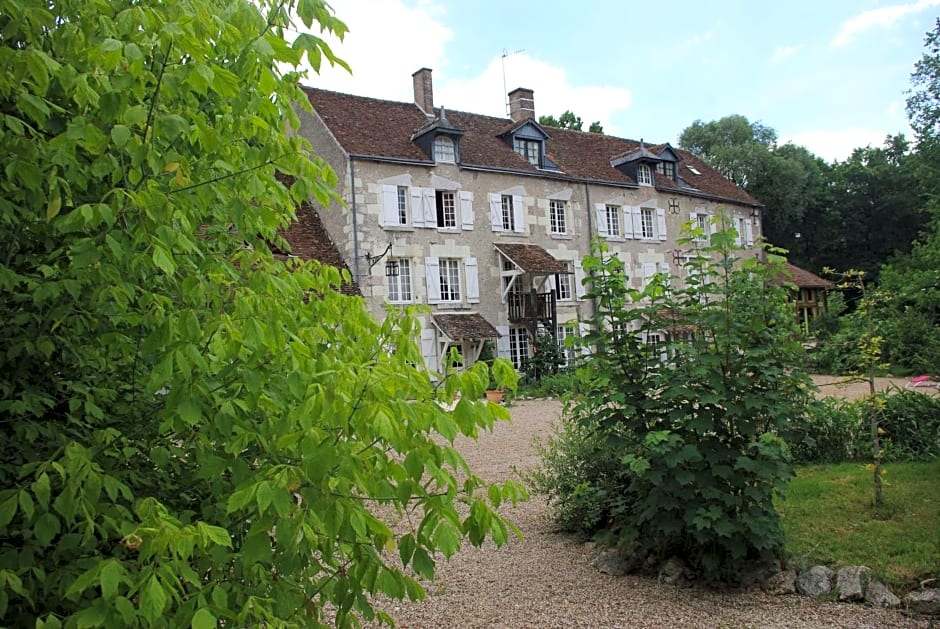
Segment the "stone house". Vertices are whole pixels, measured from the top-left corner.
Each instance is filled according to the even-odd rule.
[[[302,112],[298,132],[311,140],[315,153],[330,163],[339,176],[339,192],[346,207],[316,208],[319,218],[375,317],[384,317],[386,305],[429,304],[431,313],[422,324],[422,352],[429,368],[437,370],[450,347],[458,347],[466,365],[477,359],[484,340],[495,340],[498,352],[521,369],[538,334],[549,333],[560,341],[592,316],[592,302],[584,298],[582,261],[593,237],[602,237],[624,263],[636,287],[658,272],[670,273],[670,281],[683,281],[679,239],[683,224],[692,221],[704,227],[719,210],[732,217],[744,246],[750,247],[761,234],[759,203],[693,155],[665,144],[651,144],[600,134],[542,127],[536,119],[533,90],[518,88],[509,93],[509,118],[481,115],[434,106],[431,70],[424,68],[413,74],[414,102],[397,102],[305,88],[315,113]]]

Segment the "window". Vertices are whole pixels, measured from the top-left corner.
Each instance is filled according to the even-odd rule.
[[[392,261],[397,265],[398,275],[387,278],[388,282],[388,301],[399,303],[411,302],[413,298],[411,278],[411,271],[410,260],[406,259],[393,259]]]
[[[641,208],[640,212],[641,224],[641,239],[652,239],[655,237],[654,226],[654,210],[651,208]]]
[[[550,228],[552,234],[567,234],[566,215],[566,202],[558,200],[550,200],[549,210],[550,216]]]
[[[710,224],[710,220],[708,215],[704,213],[697,213],[695,217],[696,221],[696,229],[701,231],[701,233],[696,239],[697,241],[708,242],[709,238]]]
[[[439,262],[440,266],[440,300],[446,302],[459,302],[461,298],[460,273],[460,261],[457,259],[441,258]]]
[[[556,328],[556,337],[563,360],[561,367],[569,367],[575,362],[577,355],[577,347],[567,347],[565,340],[569,337],[577,337],[577,334],[566,325],[558,325]]]
[[[620,226],[620,220],[621,210],[620,206],[607,204],[605,207],[606,232],[609,237],[616,237],[621,235]]]
[[[450,137],[444,136],[437,136],[434,141],[434,158],[436,162],[451,163],[455,163],[456,159],[455,146],[453,141]]]
[[[533,140],[529,140],[515,137],[513,145],[516,152],[524,157],[534,166],[539,166],[540,160],[540,142]]]
[[[437,226],[444,228],[456,228],[456,212],[455,193],[451,191],[436,191]]]
[[[562,300],[573,300],[572,279],[572,274],[559,274],[557,277],[557,299]]]
[[[502,228],[505,231],[515,231],[515,219],[514,214],[513,199],[511,195],[501,195]]]
[[[645,164],[639,164],[637,170],[637,180],[638,184],[643,185],[652,185],[652,174],[649,165]]]
[[[675,163],[671,162],[664,162],[662,163],[664,170],[664,174],[671,179],[675,180],[676,176]]]
[[[398,221],[398,225],[408,225],[408,206],[409,192],[407,186],[397,186],[397,199]]]
[[[509,333],[510,359],[514,367],[518,370],[522,370],[525,368],[529,354],[528,349],[528,338],[526,328],[510,328]]]

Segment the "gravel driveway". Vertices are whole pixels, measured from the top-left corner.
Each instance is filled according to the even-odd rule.
[[[757,591],[723,593],[661,585],[653,579],[633,576],[613,577],[596,572],[589,564],[599,551],[555,531],[547,516],[543,498],[535,496],[528,502],[504,511],[525,535],[522,540],[514,538],[500,550],[489,544],[480,549],[467,546],[449,561],[440,558],[435,582],[427,588],[427,598],[421,603],[382,601],[378,604],[392,615],[399,627],[507,628],[646,627],[927,627],[927,622],[916,622],[897,612],[856,605],[817,602],[799,596],[770,596]],[[516,401],[511,407],[512,423],[501,422],[492,433],[483,434],[478,441],[462,440],[457,444],[476,473],[492,482],[514,476],[513,466],[524,470],[538,464],[531,442],[535,435],[549,435],[551,424],[559,418],[560,403],[550,400]]]

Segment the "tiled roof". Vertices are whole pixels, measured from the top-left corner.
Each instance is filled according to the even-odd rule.
[[[438,328],[452,340],[457,341],[468,339],[485,339],[498,338],[499,334],[495,327],[480,315],[475,314],[438,314],[433,316],[434,321]]]
[[[783,266],[781,277],[777,278],[773,283],[780,285],[787,283],[795,284],[799,288],[817,288],[832,289],[836,287],[835,283],[819,277],[811,272],[787,262]]]
[[[568,271],[564,263],[556,259],[544,249],[538,245],[501,243],[495,245],[496,249],[521,268],[524,272],[541,273],[567,273]]]
[[[460,165],[510,170],[525,173],[541,173],[622,185],[637,185],[634,181],[611,165],[611,159],[640,150],[640,142],[601,134],[552,128],[546,144],[547,157],[558,166],[559,171],[539,170],[514,151],[503,134],[521,125],[508,119],[447,109],[447,119],[452,126],[465,132],[460,142]],[[360,156],[413,160],[429,162],[429,157],[411,139],[414,133],[429,124],[429,118],[413,103],[404,103],[339,93],[307,87],[305,91],[318,114],[346,152]],[[690,190],[662,175],[656,174],[657,188],[680,190],[750,205],[759,205],[758,201],[687,151],[673,148],[681,160],[677,165],[677,174],[695,190]],[[660,151],[665,145],[647,145],[652,154]],[[686,165],[694,167],[701,175],[695,175]]]
[[[296,208],[296,220],[279,233],[291,246],[291,254],[305,260],[312,259],[348,272],[348,268],[337,248],[330,238],[320,219],[319,215],[309,202],[305,201]],[[339,291],[348,295],[362,296],[358,284],[354,282],[342,284]]]

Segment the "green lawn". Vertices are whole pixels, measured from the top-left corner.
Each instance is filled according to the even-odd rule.
[[[885,507],[877,512],[873,506],[873,488],[872,471],[863,464],[816,465],[800,467],[787,492],[777,503],[786,535],[788,555],[797,560],[834,565],[867,565],[879,577],[902,591],[915,585],[920,579],[940,577],[940,460],[929,463],[894,463],[885,465],[884,488]]]

